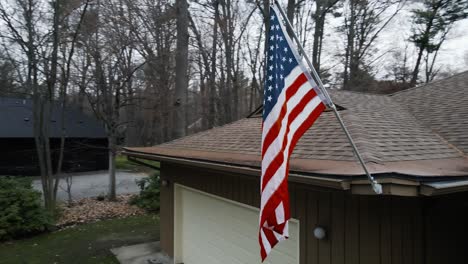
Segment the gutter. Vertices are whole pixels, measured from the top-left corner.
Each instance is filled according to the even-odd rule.
[[[261,172],[260,169],[217,163],[203,161],[165,156],[154,154],[146,154],[133,152],[125,150],[120,153],[128,157],[132,157],[163,162],[169,162],[182,165],[193,166],[238,174],[260,177]],[[291,182],[307,184],[323,187],[339,190],[349,190],[350,186],[349,182],[341,179],[324,178],[305,175],[294,173],[289,173],[289,181]]]
[[[382,177],[377,178],[379,183],[383,186],[383,195],[406,196],[410,197],[425,196],[435,196],[464,191],[468,191],[468,179],[431,182],[422,182],[418,180],[413,180],[401,178],[395,173],[390,174],[386,173],[381,175]],[[291,182],[327,188],[342,191],[347,191],[353,194],[362,195],[376,195],[371,186],[368,180],[362,178],[350,177],[347,179],[337,177],[319,177],[308,174],[302,174],[292,171],[289,175],[289,181]],[[138,158],[163,162],[168,162],[185,166],[205,168],[218,171],[251,176],[260,177],[261,173],[260,169],[256,168],[210,161],[181,158],[163,155],[153,154],[147,154],[126,150],[121,152],[132,160]]]
[[[439,182],[435,182],[424,184],[422,185],[420,189],[421,195],[427,196],[431,196],[448,194],[458,192],[468,191],[468,180],[463,180],[465,181],[451,181]]]

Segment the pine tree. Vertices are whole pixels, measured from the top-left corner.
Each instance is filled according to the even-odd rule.
[[[432,75],[434,63],[438,52],[453,24],[455,22],[468,17],[468,0],[425,0],[422,8],[413,10],[413,23],[412,34],[409,39],[418,48],[418,55],[410,83],[410,86],[415,86],[418,79],[421,64],[424,54],[426,57],[426,81],[430,81],[430,76]],[[431,60],[430,58],[430,54],[434,54]]]

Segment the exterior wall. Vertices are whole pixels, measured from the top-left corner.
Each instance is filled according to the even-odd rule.
[[[290,184],[290,196],[292,216],[300,221],[300,241],[301,263],[313,264],[356,263],[468,263],[460,260],[466,256],[466,250],[457,250],[466,248],[467,243],[461,240],[466,234],[461,235],[457,245],[450,242],[451,235],[443,231],[439,232],[436,226],[443,224],[450,224],[450,220],[441,215],[438,210],[446,207],[444,202],[434,199],[428,199],[388,196],[359,196],[341,192],[295,184]],[[174,182],[253,206],[259,207],[259,178],[243,175],[235,175],[163,163],[161,170],[161,179],[168,180],[169,185],[161,189],[161,246],[169,255],[173,255],[174,206],[173,202]],[[316,240],[313,235],[313,229],[317,226],[325,227],[328,237],[324,240]],[[449,228],[456,229],[463,225],[465,220],[458,220],[456,225]],[[451,262],[447,262],[446,254],[454,254],[450,256]],[[446,214],[449,210],[453,216],[455,210],[444,209]],[[461,231],[468,229],[463,227]]]
[[[468,243],[467,239],[468,233],[468,193],[456,193],[458,194],[447,195],[434,199],[429,200],[425,209],[426,227],[426,242],[427,254],[426,263],[430,264],[439,263],[468,263]]]
[[[65,153],[63,167],[63,171],[68,172],[76,172],[100,170],[108,169],[108,153],[107,149],[108,145],[106,138],[98,139],[74,138],[67,138],[65,141]],[[1,138],[0,141],[1,150],[3,154],[0,160],[0,175],[19,175],[23,176],[36,175],[40,174],[35,143],[33,138]],[[52,138],[51,145],[53,156],[53,165],[55,169],[59,157],[60,139]]]

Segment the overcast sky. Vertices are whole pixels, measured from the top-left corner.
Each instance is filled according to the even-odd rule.
[[[412,10],[422,5],[419,3],[408,3],[381,33],[378,39],[375,43],[376,52],[374,53],[375,57],[381,57],[373,65],[375,73],[378,78],[383,78],[387,73],[385,67],[390,64],[394,63],[392,51],[399,50],[404,51],[406,46],[408,47],[407,51],[409,56],[410,68],[413,67],[413,62],[417,54],[413,44],[407,41],[411,33]],[[468,70],[468,18],[454,24],[448,38],[442,46],[437,59],[436,65],[444,67],[450,72],[455,73]],[[342,71],[342,66],[337,58],[336,54],[344,51],[344,37],[342,33],[337,32],[336,28],[343,23],[342,18],[336,18],[328,16],[325,31],[326,36],[324,41],[322,63],[329,67],[334,66],[333,72],[337,73]],[[312,45],[313,31],[307,33],[309,41],[306,45],[306,50],[312,50]],[[286,3],[282,5],[285,7]]]

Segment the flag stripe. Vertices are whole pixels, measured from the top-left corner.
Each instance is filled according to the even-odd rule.
[[[286,100],[283,104],[281,108],[279,116],[276,120],[272,121],[272,126],[268,128],[264,128],[264,131],[268,131],[264,139],[264,143],[262,148],[262,155],[264,155],[267,149],[275,138],[277,138],[279,132],[282,126],[280,121],[284,118],[287,112],[287,104],[292,96],[296,94],[300,87],[301,88],[304,83],[308,84],[305,74],[300,74],[296,79],[291,86],[285,89],[285,94]]]
[[[315,91],[311,89],[307,90],[303,89],[307,92],[300,100],[296,105],[292,105],[293,110],[289,112],[288,118],[284,118],[282,124],[282,132],[276,139],[278,142],[278,144],[270,145],[275,147],[281,144],[281,149],[277,150],[273,147],[271,147],[273,153],[269,154],[272,155],[276,152],[277,153],[274,159],[268,164],[269,159],[265,155],[264,160],[266,162],[262,162],[262,166],[266,167],[262,181],[262,190],[264,190],[265,185],[269,182],[274,173],[279,167],[283,163],[285,154],[284,151],[289,143],[285,136],[289,134],[291,125],[303,110],[305,108],[306,108],[311,101],[315,102],[317,104],[321,101],[316,95]],[[297,100],[292,99],[290,104],[294,104]],[[318,98],[313,101],[313,97]]]
[[[280,149],[276,148],[278,146],[282,146],[285,139],[284,135],[285,135],[288,124],[290,112],[283,117],[280,130],[275,139],[267,147],[264,143],[266,151],[262,158],[262,174],[265,174],[265,171],[276,155]],[[289,111],[295,108],[297,104],[301,102],[301,98],[305,96],[310,90],[310,84],[306,81],[300,88],[292,97],[290,97],[286,103],[286,109]],[[264,133],[266,133],[266,129],[264,129]],[[270,128],[274,130],[274,127]]]
[[[275,122],[276,121],[280,111],[286,100],[285,90],[283,90],[280,94],[278,98],[277,102],[272,109],[270,113],[267,117],[263,122],[263,131],[269,131],[271,127]],[[285,79],[285,87],[289,87],[301,74],[304,74],[299,66],[296,66],[291,72]],[[264,140],[266,135],[264,132],[262,135],[262,143]]]
[[[261,149],[262,161],[261,179],[260,183],[261,199],[259,223],[259,234],[260,254],[263,261],[278,242],[288,238],[288,222],[290,215],[288,184],[289,159],[297,142],[323,111],[325,107],[316,89],[316,84],[310,79],[310,75],[306,72],[301,59],[291,46],[291,41],[285,32],[275,9],[273,6],[270,10],[270,29],[267,36],[268,40],[266,62],[266,72],[264,96],[262,131],[262,145]]]
[[[259,240],[261,247],[261,255],[262,261],[264,260],[271,250],[271,246],[265,235],[263,226],[262,228],[261,226],[260,231]]]
[[[284,158],[283,158],[285,154],[288,156],[292,151],[294,147],[292,140],[295,139],[293,135],[295,135],[299,128],[303,126],[300,125],[306,121],[307,121],[308,117],[314,121],[323,110],[323,108],[318,106],[323,105],[320,100],[316,95],[314,99],[310,100],[306,107],[304,107],[302,112],[293,121],[290,126],[291,128],[289,132],[287,137],[290,144],[287,144],[290,146],[285,146],[282,152],[278,153],[278,163],[270,163],[274,166],[273,175],[268,175],[268,169],[263,177],[268,177],[269,179],[266,183],[265,187],[262,189],[261,200],[261,211],[265,210],[266,203],[270,202],[270,199],[273,195],[275,191],[283,181],[286,177],[286,166],[288,162],[284,162]],[[277,204],[280,197],[275,198],[271,199],[271,203],[276,200]],[[278,167],[279,160],[283,161]],[[271,211],[271,207],[270,209],[266,209],[268,213]],[[310,115],[306,115],[311,112],[313,113]],[[296,136],[297,138],[301,136]],[[275,204],[273,202],[273,207]],[[311,90],[314,94],[313,90]]]

